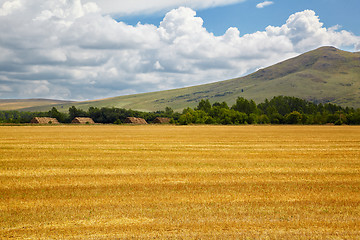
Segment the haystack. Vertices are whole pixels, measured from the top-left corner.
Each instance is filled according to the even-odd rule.
[[[147,121],[146,123],[145,119],[142,118],[128,117],[125,119],[125,123],[134,124],[147,124]]]
[[[72,121],[72,123],[77,124],[95,124],[95,123],[92,118],[82,117],[75,117]]]
[[[170,122],[170,118],[157,117],[153,122],[153,123],[158,124],[169,124]]]
[[[56,118],[44,117],[34,117],[30,122],[30,123],[37,124],[59,124],[58,120]]]

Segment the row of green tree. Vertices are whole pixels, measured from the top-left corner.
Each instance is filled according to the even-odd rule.
[[[33,117],[54,117],[60,122],[69,124],[74,117],[91,117],[96,123],[111,123],[120,124],[124,122],[127,117],[138,117],[143,118],[150,123],[157,117],[166,117],[171,118],[171,122],[182,125],[195,124],[222,124],[226,125],[237,124],[324,124],[331,123],[339,125],[341,124],[356,125],[360,124],[360,109],[346,108],[329,103],[325,104],[317,104],[294,97],[278,96],[257,105],[253,100],[249,100],[239,97],[230,108],[226,102],[221,103],[217,102],[211,104],[209,100],[201,100],[196,108],[185,108],[182,113],[174,112],[171,108],[167,107],[164,111],[150,112],[143,112],[130,110],[119,108],[104,108],[90,107],[87,111],[74,107],[70,107],[68,113],[59,112],[54,106],[49,112],[30,112],[8,111],[0,111],[0,122],[5,123],[29,123]]]
[[[184,109],[178,121],[181,124],[232,124],[325,124],[330,123],[338,125],[345,124],[353,125],[360,124],[360,109],[349,108],[349,107],[344,108],[340,106],[329,103],[325,104],[316,104],[299,98],[283,96],[278,96],[271,99],[270,101],[266,99],[264,102],[257,105],[253,100],[248,100],[240,97],[236,100],[235,104],[229,107],[226,102],[211,104],[209,100],[201,100],[196,108],[192,109],[190,108]]]
[[[60,112],[54,107],[49,111],[45,112],[34,112],[12,111],[0,111],[0,123],[29,123],[33,117],[50,117],[55,118],[61,123],[69,123],[76,117],[90,117],[97,123],[111,124],[112,123],[119,124],[124,123],[127,117],[136,117],[143,118],[150,123],[154,121],[156,117],[165,117],[178,119],[181,114],[180,113],[176,113],[170,108],[166,108],[165,111],[149,112],[145,112],[130,110],[119,108],[109,108],[105,107],[103,108],[91,107],[86,111],[73,106],[69,108],[68,113]]]

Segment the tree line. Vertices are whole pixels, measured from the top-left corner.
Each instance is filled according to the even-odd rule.
[[[104,108],[91,107],[86,111],[73,106],[69,108],[68,113],[60,112],[54,106],[50,111],[44,112],[37,112],[15,111],[0,111],[0,123],[28,123],[35,117],[50,117],[55,118],[61,123],[70,123],[76,117],[89,117],[93,119],[96,123],[111,124],[119,124],[124,123],[127,117],[133,117],[144,118],[148,122],[153,122],[156,117],[165,117],[178,119],[181,114],[180,113],[176,113],[170,108],[166,108],[165,111],[148,112],[144,112],[131,110],[120,108],[114,108],[102,107]]]
[[[360,109],[356,109],[347,107],[345,108],[331,103],[323,104],[318,104],[294,97],[278,96],[269,100],[267,98],[264,102],[257,105],[253,100],[247,100],[242,97],[238,97],[234,105],[229,107],[226,102],[210,104],[209,100],[201,100],[196,108],[192,109],[190,108],[184,109],[182,114],[179,119],[179,124],[191,124],[195,123],[200,124],[309,124],[325,124],[330,123],[338,125],[345,124],[351,125],[360,124]]]
[[[252,100],[248,100],[242,97],[238,97],[236,101],[231,107],[225,102],[215,102],[212,105],[208,99],[204,99],[199,102],[197,107],[184,109],[181,113],[175,112],[167,106],[164,111],[148,112],[144,112],[131,110],[120,108],[114,108],[102,107],[104,108],[91,107],[86,111],[73,106],[69,108],[68,113],[59,112],[54,106],[49,112],[31,112],[9,111],[0,111],[0,123],[29,123],[33,117],[51,117],[55,118],[62,123],[70,123],[74,117],[90,117],[97,123],[111,124],[109,123],[119,124],[123,123],[127,117],[136,117],[143,118],[149,123],[153,122],[156,117],[166,117],[171,119],[171,123],[184,125],[193,124],[220,124],[225,125],[248,124],[305,124],[309,125],[314,124],[332,124],[339,125],[343,124],[354,125],[360,124],[360,109],[346,108],[330,103],[322,104],[318,104],[294,97],[278,96],[270,100],[266,99],[263,103],[257,104]]]

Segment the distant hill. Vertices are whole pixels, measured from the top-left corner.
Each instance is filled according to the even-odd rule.
[[[186,88],[117,97],[99,100],[72,103],[68,104],[59,104],[56,106],[66,110],[73,105],[78,108],[87,109],[91,106],[98,107],[115,107],[146,111],[164,110],[167,106],[179,111],[187,107],[195,107],[201,99],[208,99],[212,102],[221,102],[225,101],[230,105],[234,103],[237,97],[241,96],[247,99],[253,99],[257,103],[261,102],[266,98],[270,99],[275,96],[281,95],[292,96],[319,103],[332,103],[344,106],[360,108],[360,52],[354,53],[344,51],[331,47],[322,47],[317,49],[261,70],[247,76],[239,78]],[[51,106],[41,107],[29,108],[25,110],[48,110]]]
[[[67,104],[74,103],[71,101],[54,100],[50,99],[0,99],[0,110],[17,110],[25,108],[37,107],[42,106],[56,105],[61,104]]]

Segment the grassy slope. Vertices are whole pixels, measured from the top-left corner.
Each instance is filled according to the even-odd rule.
[[[131,109],[150,111],[161,110],[168,106],[178,111],[188,107],[195,107],[201,99],[210,99],[211,102],[219,101],[220,102],[225,101],[231,104],[240,96],[260,102],[266,98],[270,99],[274,96],[281,95],[293,96],[317,102],[331,102],[339,105],[360,108],[360,53],[353,53],[342,51],[332,47],[323,47],[318,49],[258,71],[245,77],[198,86],[173,90],[117,97],[93,101],[81,102],[58,106],[67,109],[72,105],[85,109],[87,109],[91,106],[100,107],[119,107]],[[28,110],[46,110],[50,107],[43,107],[41,108],[33,108]]]
[[[56,104],[68,104],[72,102],[70,101],[51,100],[49,99],[0,99],[0,110],[15,110],[32,107],[41,106],[46,106]]]

